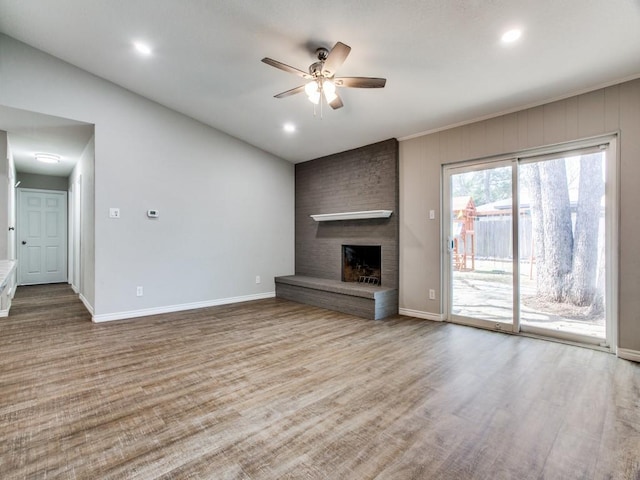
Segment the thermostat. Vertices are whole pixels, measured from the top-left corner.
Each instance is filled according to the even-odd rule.
[[[159,213],[158,210],[148,210],[147,212],[147,216],[150,218],[155,218],[159,217]]]

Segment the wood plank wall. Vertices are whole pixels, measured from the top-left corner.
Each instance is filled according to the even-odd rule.
[[[428,221],[428,210],[433,209],[439,213],[441,205],[441,165],[506,154],[612,133],[618,134],[620,215],[619,220],[619,346],[640,352],[640,275],[640,216],[636,213],[640,200],[640,79],[630,81],[533,108],[406,140],[400,142],[400,208],[403,213],[400,228],[400,308],[440,315],[444,311],[441,299],[441,234],[439,218],[434,221]],[[430,288],[437,288],[437,300],[429,301],[425,293]]]

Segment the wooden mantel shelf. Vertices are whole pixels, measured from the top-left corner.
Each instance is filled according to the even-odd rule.
[[[349,220],[376,219],[374,218],[388,218],[392,215],[392,210],[370,210],[366,211],[348,212],[325,214],[309,215],[317,222],[326,221]]]

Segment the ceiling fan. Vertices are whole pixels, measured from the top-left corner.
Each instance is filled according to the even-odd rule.
[[[344,63],[352,48],[338,41],[331,50],[319,47],[316,51],[318,61],[310,65],[308,73],[304,71],[267,57],[263,58],[262,62],[287,72],[295,74],[309,81],[305,84],[275,95],[275,98],[284,98],[304,91],[312,103],[321,105],[322,98],[334,109],[342,108],[343,102],[336,90],[337,87],[364,88],[384,88],[387,79],[382,78],[360,77],[335,77],[336,70]]]

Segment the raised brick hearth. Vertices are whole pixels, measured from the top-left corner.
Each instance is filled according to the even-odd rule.
[[[374,320],[382,319],[398,312],[398,289],[369,285],[361,283],[337,281],[303,276],[294,275],[288,276],[276,277],[276,296],[298,302],[347,313]]]

